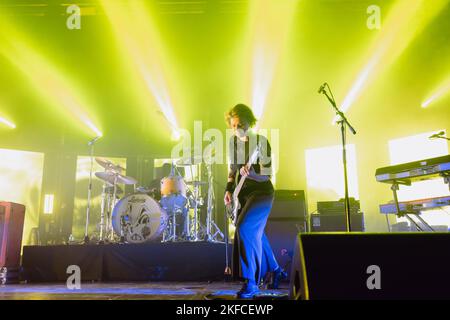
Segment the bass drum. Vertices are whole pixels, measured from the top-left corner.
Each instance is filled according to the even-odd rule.
[[[126,242],[131,243],[141,243],[156,240],[161,237],[163,232],[167,225],[167,214],[152,197],[146,194],[138,193],[134,194],[131,194],[121,199],[116,205],[113,210],[112,217],[112,224],[114,232],[119,236],[123,235]]]

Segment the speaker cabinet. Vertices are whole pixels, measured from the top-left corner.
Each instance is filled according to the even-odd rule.
[[[383,234],[361,233],[334,233],[298,234],[296,242],[290,280],[290,299],[297,299],[404,299],[450,299],[450,278],[448,274],[450,267],[450,233],[420,233],[391,233]]]
[[[265,231],[273,250],[275,256],[280,266],[290,273],[293,254],[296,237],[299,232],[306,232],[307,227],[305,191],[301,190],[276,190],[274,196],[274,201],[271,212],[267,222]]]
[[[25,206],[19,204],[8,202],[0,202],[0,268],[4,267],[9,268],[19,268],[20,264],[20,258],[25,212]]]

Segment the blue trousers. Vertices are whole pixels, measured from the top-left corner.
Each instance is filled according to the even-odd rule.
[[[279,267],[269,242],[264,232],[265,226],[272,207],[273,199],[273,194],[265,194],[253,193],[246,198],[237,220],[234,244],[233,261],[234,275],[239,270],[238,277],[258,283],[267,272],[272,272]]]

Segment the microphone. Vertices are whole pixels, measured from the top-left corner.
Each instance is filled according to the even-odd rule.
[[[319,94],[324,92],[324,89],[327,84],[328,83],[325,83],[321,85],[318,91]]]
[[[88,145],[91,146],[92,145],[102,137],[100,136],[98,136],[93,139],[89,141]]]
[[[169,175],[170,177],[174,177],[175,175],[175,169],[174,160],[172,160],[171,165],[171,170]]]
[[[442,137],[445,133],[446,132],[442,131],[441,132],[434,134],[429,137],[429,139],[434,139]]]

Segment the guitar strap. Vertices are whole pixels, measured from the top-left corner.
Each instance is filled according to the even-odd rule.
[[[250,155],[250,143],[248,143],[248,151],[247,148],[247,144],[245,144],[246,146],[244,151],[245,155],[245,163],[246,165],[249,161]],[[234,160],[233,158],[234,163],[237,163],[237,159],[238,157],[237,152],[238,154],[237,145],[237,137],[238,136],[234,135],[234,146],[235,150],[234,155]],[[240,172],[241,171],[237,170],[235,182],[235,185],[238,185],[237,184],[240,179]],[[258,134],[256,135],[257,139],[256,145],[255,147],[259,145],[259,136]],[[259,156],[258,156],[254,164],[257,164],[259,160]]]

